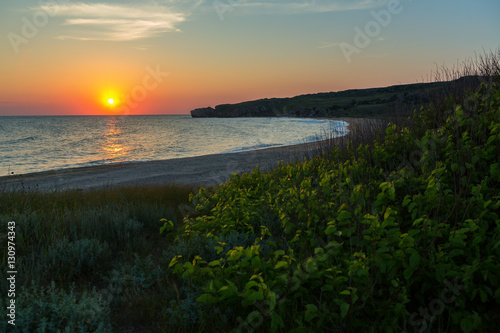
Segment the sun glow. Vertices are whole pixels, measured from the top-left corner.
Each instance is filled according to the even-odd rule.
[[[120,94],[116,89],[106,89],[101,91],[99,99],[101,104],[108,112],[111,111],[116,112],[114,111],[118,110],[121,105],[121,101]]]

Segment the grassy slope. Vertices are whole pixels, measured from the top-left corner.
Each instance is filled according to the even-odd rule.
[[[132,321],[134,326],[155,325],[158,312],[164,312],[165,299],[176,297],[173,288],[160,288],[159,284],[166,284],[160,262],[166,267],[171,257],[179,251],[168,252],[171,245],[158,231],[162,224],[161,217],[180,224],[184,211],[184,207],[193,188],[184,186],[147,186],[83,192],[75,191],[48,193],[36,193],[10,192],[0,193],[0,243],[3,249],[7,249],[8,221],[15,221],[16,276],[17,330],[23,332],[50,332],[68,327],[70,331],[95,332],[109,332],[113,323],[115,327],[128,326]],[[3,278],[0,283],[2,294],[2,307],[6,305],[8,284]],[[1,270],[7,272],[7,251],[3,251]],[[74,295],[69,294],[74,283]],[[3,319],[0,326],[7,324]],[[41,329],[47,324],[46,330]]]
[[[416,107],[427,103],[423,101],[414,101],[407,96],[418,96],[427,99],[434,93],[440,89],[449,85],[449,82],[442,82],[438,83],[432,83],[400,85],[383,88],[378,88],[349,90],[338,92],[311,94],[302,95],[289,98],[278,98],[264,99],[233,104],[222,105],[221,109],[230,114],[234,108],[244,107],[265,106],[269,109],[273,109],[276,114],[285,113],[300,107],[309,108],[326,109],[324,116],[341,117],[347,116],[350,117],[383,117],[392,116],[404,109],[412,110]]]
[[[410,127],[392,125],[386,129],[385,135],[371,145],[352,147],[302,163],[283,166],[268,174],[255,173],[235,177],[215,191],[203,191],[194,198],[199,216],[187,220],[184,237],[218,243],[217,253],[204,253],[190,257],[175,257],[170,265],[200,302],[209,305],[201,315],[203,324],[197,327],[213,331],[230,327],[244,330],[251,327],[259,331],[357,331],[361,330],[388,331],[495,331],[499,322],[497,315],[500,304],[500,189],[500,90],[483,87],[480,92],[470,96],[462,107],[451,102],[416,114]],[[229,236],[241,238],[237,246],[226,246]]]

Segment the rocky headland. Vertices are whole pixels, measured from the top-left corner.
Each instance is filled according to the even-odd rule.
[[[223,104],[212,107],[197,108],[191,111],[191,117],[196,118],[217,117],[221,118],[242,117],[366,117],[381,117],[394,115],[395,112],[399,113],[410,112],[421,106],[427,105],[435,96],[452,89],[454,84],[463,84],[475,82],[481,78],[472,76],[462,78],[454,81],[398,85],[380,88],[357,89],[335,92],[309,94],[288,98],[277,98],[263,99],[233,104]]]

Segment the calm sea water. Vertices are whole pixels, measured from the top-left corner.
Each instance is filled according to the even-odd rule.
[[[230,119],[212,118],[192,118],[188,115],[163,115],[161,116],[88,116],[0,117],[0,176],[14,173],[19,174],[58,169],[114,163],[147,161],[232,152],[308,142],[320,139],[329,134],[333,128],[344,132],[346,123],[320,119],[274,118],[234,118]]]

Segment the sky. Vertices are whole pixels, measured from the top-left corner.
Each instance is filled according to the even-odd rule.
[[[0,2],[0,115],[188,114],[191,109],[264,98],[290,97],[302,94],[394,85],[429,81],[436,66],[451,66],[484,51],[497,50],[500,46],[500,0],[273,0],[269,1],[237,0],[76,1],[68,0],[17,0]]]

